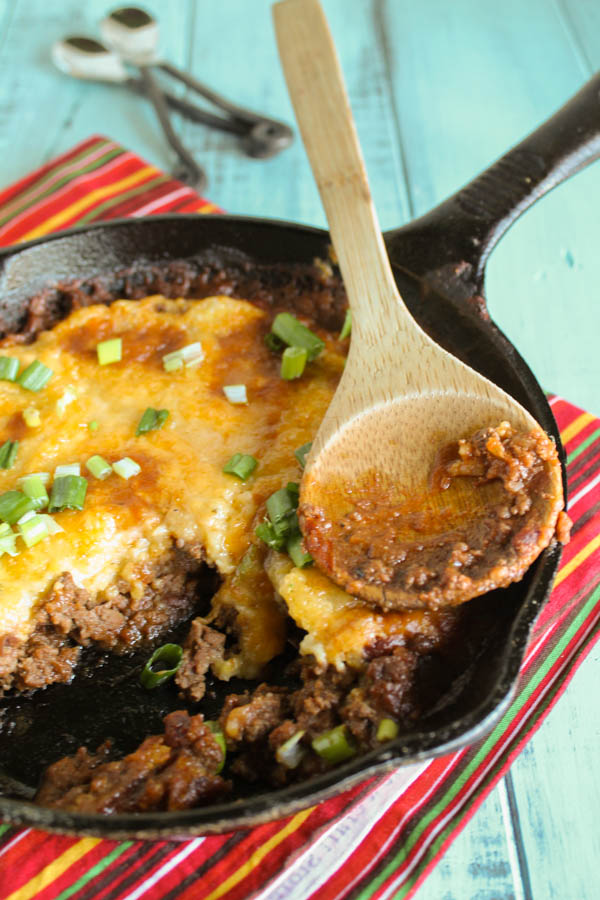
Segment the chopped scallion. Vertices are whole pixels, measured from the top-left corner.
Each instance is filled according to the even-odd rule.
[[[270,520],[275,525],[291,515],[295,511],[297,504],[293,503],[293,498],[287,488],[281,488],[270,496],[266,502],[266,508]]]
[[[225,736],[218,722],[209,720],[204,723],[209,729],[215,741],[218,745],[222,752],[222,759],[214,772],[218,775],[222,770],[224,766],[226,757],[226,743]]]
[[[293,346],[285,349],[282,356],[281,368],[280,373],[283,380],[293,380],[301,376],[305,368],[308,357],[306,348]]]
[[[98,479],[103,480],[112,474],[112,466],[104,458],[99,455],[93,455],[85,464],[88,471]]]
[[[141,673],[140,678],[141,683],[146,689],[151,689],[156,687],[168,680],[176,673],[180,665],[183,654],[183,650],[181,646],[177,644],[168,643],[156,649],[145,665]]]
[[[61,465],[56,467],[54,474],[54,479],[68,475],[80,475],[80,463],[75,463],[73,464]]]
[[[271,332],[269,332],[265,337],[265,343],[269,350],[275,353],[280,353],[283,349],[285,347],[285,343],[281,339]]]
[[[265,521],[258,525],[255,530],[255,534],[272,549],[279,550],[283,549],[285,542],[285,538],[281,535],[277,534],[274,527],[271,522]]]
[[[194,342],[179,349],[163,356],[162,358],[164,370],[168,372],[177,370],[183,368],[194,368],[200,365],[204,358],[204,352],[200,342]]]
[[[318,735],[312,740],[312,746],[316,753],[327,762],[331,764],[337,764],[355,755],[356,749],[347,732],[346,726],[342,724]]]
[[[19,360],[15,358],[2,356],[0,359],[0,380],[5,380],[15,382],[19,368]]]
[[[121,361],[122,357],[122,338],[118,337],[99,342],[96,347],[98,362],[101,366]]]
[[[306,460],[312,446],[312,442],[308,442],[299,448],[295,450],[294,454],[298,462],[303,469],[306,464]]]
[[[309,565],[314,561],[310,553],[304,551],[302,547],[302,535],[298,533],[289,537],[286,542],[286,549],[295,566],[299,568],[303,568]]]
[[[387,718],[382,718],[379,723],[376,734],[376,739],[381,742],[382,742],[394,739],[399,734],[399,726],[393,719]]]
[[[273,321],[272,332],[286,344],[291,347],[299,347],[307,349],[307,356],[309,361],[315,359],[322,351],[325,345],[323,340],[316,335],[289,313],[284,312],[277,315]]]
[[[0,468],[5,469],[11,469],[16,459],[19,443],[18,441],[6,441],[0,448]]]
[[[17,556],[19,551],[16,548],[17,533],[13,532],[10,526],[6,524],[2,524],[0,527],[0,557],[5,553],[12,557]]]
[[[39,410],[34,407],[27,407],[23,412],[23,418],[27,427],[37,427],[41,425],[41,418]]]
[[[85,477],[73,474],[67,474],[54,479],[51,492],[48,510],[50,513],[61,511],[65,509],[74,509],[79,510],[83,509],[86,495],[88,482]]]
[[[21,372],[16,380],[22,387],[32,392],[36,392],[42,389],[48,382],[53,375],[53,371],[38,360],[34,360],[28,367]]]
[[[26,513],[35,509],[35,503],[21,491],[11,490],[0,495],[0,519],[5,522],[11,525],[16,523]]]
[[[36,511],[48,506],[49,498],[44,482],[38,475],[32,474],[25,477],[19,480],[24,494],[30,498],[34,502]]]
[[[277,748],[275,756],[278,762],[290,769],[296,768],[301,761],[305,754],[305,749],[301,746],[300,742],[305,733],[305,730],[300,730]]]
[[[91,433],[94,433],[98,431],[99,425],[98,421],[97,420],[93,420],[88,423],[88,428]]]
[[[258,525],[255,531],[257,536],[273,549],[281,550],[289,545],[292,557],[296,565],[301,566],[308,565],[312,558],[303,552],[301,546],[301,537],[296,510],[298,505],[299,495],[299,485],[294,482],[289,482],[286,487],[278,490],[267,499],[266,504],[268,520]]]
[[[243,481],[245,481],[258,465],[257,461],[253,456],[236,453],[230,459],[223,468],[224,473],[235,475]]]
[[[239,384],[235,385],[227,385],[223,386],[223,391],[229,402],[235,405],[244,404],[248,403],[246,385],[244,384]]]
[[[136,436],[139,436],[152,430],[156,430],[160,429],[167,419],[169,415],[169,411],[165,409],[158,410],[153,408],[147,408],[144,412],[140,420],[136,430]]]
[[[163,367],[166,372],[171,372],[183,369],[183,365],[184,366],[182,357],[177,352],[163,356]]]
[[[26,545],[29,548],[43,540],[49,536],[49,532],[45,517],[32,513],[28,513],[18,521],[17,526],[18,530]]]
[[[351,310],[347,310],[344,322],[339,337],[340,340],[344,340],[346,338],[350,336],[352,327],[352,315]]]
[[[49,535],[52,536],[59,533],[64,532],[64,528],[59,524],[56,521],[53,517],[47,514],[40,514],[40,517],[44,519],[46,523],[48,530]]]
[[[50,473],[46,472],[39,472],[37,473],[32,473],[28,475],[22,476],[17,480],[20,484],[27,479],[31,477],[35,477],[39,479],[45,487],[49,483],[50,479]]]
[[[121,477],[127,480],[133,476],[137,475],[141,472],[141,468],[138,463],[128,457],[125,457],[113,464],[113,470]]]

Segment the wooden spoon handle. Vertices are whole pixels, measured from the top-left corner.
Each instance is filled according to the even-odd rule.
[[[397,291],[369,188],[366,172],[336,52],[326,20],[318,0],[283,0],[272,7],[280,57],[298,124],[326,213],[334,246],[348,294],[353,316],[353,333],[358,332],[365,346],[375,347],[397,328],[415,333],[421,331],[408,312]]]

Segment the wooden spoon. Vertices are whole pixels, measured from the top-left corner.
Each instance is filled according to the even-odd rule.
[[[273,7],[279,53],[302,137],[323,203],[352,313],[352,340],[344,373],[309,455],[301,486],[299,513],[305,544],[320,568],[350,592],[385,608],[432,607],[456,603],[518,579],[552,538],[563,502],[561,472],[555,446],[528,412],[502,390],[439,347],[413,320],[398,292],[384,246],[337,57],[323,12],[317,0],[284,0]],[[457,443],[482,429],[475,442]]]

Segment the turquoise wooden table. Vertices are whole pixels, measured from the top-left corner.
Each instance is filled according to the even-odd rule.
[[[425,211],[466,182],[562,104],[600,65],[600,3],[596,0],[478,0],[322,0],[338,46],[383,228],[396,226]],[[600,649],[594,649],[551,714],[418,893],[418,900],[448,900],[517,898],[595,900],[600,896],[600,823],[600,718],[596,687],[600,673]],[[491,313],[530,364],[543,386],[600,415],[600,162],[554,192],[517,223],[494,253],[488,267],[487,291]],[[93,132],[107,134],[165,169],[174,164],[148,104],[121,89],[73,81],[51,69],[50,42],[69,33],[96,34],[96,22],[112,7],[103,0],[0,0],[0,184],[5,185]],[[217,4],[193,0],[150,0],[147,7],[161,20],[164,54],[231,98],[292,122],[291,110],[276,55],[268,0],[224,0]],[[300,143],[268,162],[244,158],[232,137],[178,121],[178,130],[208,172],[210,198],[229,212],[287,218],[323,226],[325,217]]]

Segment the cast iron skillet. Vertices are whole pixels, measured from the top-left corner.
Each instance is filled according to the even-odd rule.
[[[160,731],[160,718],[171,708],[181,706],[171,691],[145,692],[136,686],[139,659],[120,660],[82,670],[71,686],[53,686],[23,701],[10,701],[0,713],[0,817],[46,829],[113,837],[170,838],[225,831],[283,816],[347,788],[371,774],[452,751],[484,736],[498,721],[511,701],[530,631],[547,596],[560,559],[560,548],[555,543],[543,553],[521,583],[473,602],[483,617],[492,614],[493,627],[486,627],[485,652],[472,653],[464,672],[450,685],[447,696],[417,726],[417,730],[307,782],[278,790],[248,789],[247,796],[209,807],[174,813],[105,816],[81,815],[41,808],[29,802],[42,767],[86,742],[92,749],[110,734],[122,750],[131,750],[145,734]],[[547,191],[600,155],[600,74],[596,76],[550,120],[454,196],[414,223],[386,234],[386,241],[401,293],[420,324],[447,349],[501,386],[523,404],[560,445],[558,430],[542,390],[514,347],[488,317],[483,296],[484,266],[491,249],[516,218]],[[72,231],[11,249],[0,255],[0,311],[10,329],[18,325],[26,300],[46,285],[118,272],[137,264],[166,266],[174,260],[273,263],[300,263],[327,256],[328,236],[324,231],[282,222],[234,217],[165,216],[114,222]],[[209,717],[215,711],[202,706]]]

